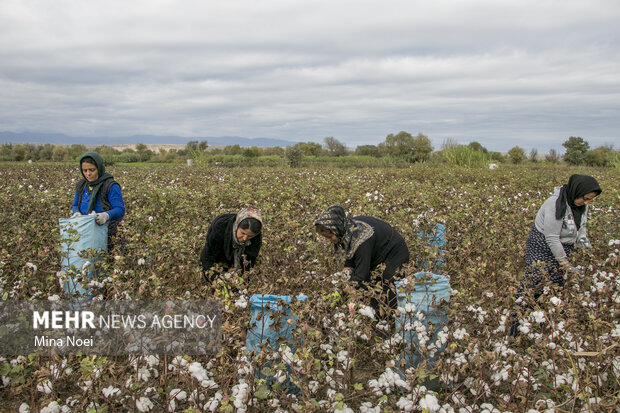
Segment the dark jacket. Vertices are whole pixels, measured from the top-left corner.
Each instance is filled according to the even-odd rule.
[[[237,214],[224,214],[215,218],[211,224],[207,233],[205,243],[200,255],[203,271],[213,268],[215,264],[222,264],[226,270],[234,266],[233,233],[233,225]],[[262,231],[252,239],[250,244],[245,249],[245,253],[247,264],[244,264],[243,271],[251,269],[255,265],[262,243]]]
[[[110,218],[108,226],[108,233],[111,237],[116,234],[118,225],[124,216],[125,212],[125,207],[120,186],[113,178],[105,180],[98,195],[94,212],[107,212]],[[88,204],[90,197],[86,178],[77,182],[72,207],[73,212],[79,212],[83,214],[87,214]]]
[[[349,281],[360,282],[369,282],[371,279],[371,272],[377,268],[382,263],[386,265],[386,269],[383,273],[384,280],[391,280],[402,265],[409,261],[409,250],[402,236],[387,223],[374,217],[364,216],[352,218],[364,222],[371,226],[374,230],[374,234],[367,240],[360,245],[351,259],[345,261],[345,266],[354,269]]]

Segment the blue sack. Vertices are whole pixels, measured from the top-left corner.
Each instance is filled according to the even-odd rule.
[[[250,351],[260,352],[260,345],[264,343],[268,344],[271,348],[276,350],[280,347],[277,342],[281,338],[288,343],[294,353],[295,346],[293,342],[292,332],[296,326],[297,316],[292,314],[290,308],[291,300],[291,296],[267,295],[255,294],[250,297],[250,307],[251,315],[250,328],[246,337],[246,348]],[[277,311],[282,311],[279,329],[274,326],[275,321],[272,314]],[[305,301],[306,296],[301,295],[295,298],[299,301]],[[291,324],[287,323],[289,319],[293,320]]]
[[[409,280],[400,280],[395,283],[397,294],[399,315],[395,319],[396,332],[402,335],[406,345],[406,350],[399,356],[404,362],[404,368],[416,367],[423,361],[428,361],[426,369],[430,370],[434,368],[434,364],[438,357],[445,349],[447,343],[443,343],[436,349],[434,355],[420,353],[420,340],[415,328],[416,320],[429,332],[429,324],[433,324],[433,329],[428,335],[429,339],[425,347],[438,342],[438,334],[448,323],[448,317],[445,311],[440,308],[441,301],[450,301],[450,277],[446,275],[441,275],[425,272],[415,273],[415,291],[406,292],[404,287]],[[420,319],[415,315],[421,311],[424,317]]]
[[[67,272],[73,267],[75,272],[85,271],[88,279],[92,279],[96,277],[94,268],[95,262],[101,259],[100,255],[87,258],[78,256],[83,251],[90,249],[107,251],[108,222],[104,225],[97,225],[95,221],[95,215],[83,215],[70,218],[60,218],[59,221],[61,240],[61,252],[62,256],[61,261],[62,272]],[[73,276],[68,276],[66,281],[63,282],[63,289],[65,294],[80,301],[91,301],[95,294],[90,288],[83,288],[80,282],[76,281]],[[76,298],[77,294],[83,298]]]
[[[291,312],[291,297],[287,296],[255,294],[251,296],[250,301],[251,320],[249,329],[246,336],[246,349],[257,354],[261,352],[261,345],[267,346],[274,351],[280,351],[278,341],[288,346],[293,354],[300,343],[292,335],[299,317]],[[274,385],[275,381],[273,376],[266,377],[263,373],[265,369],[269,370],[273,366],[273,361],[268,361],[264,366],[259,366],[255,374],[257,378],[265,379],[268,386]],[[281,385],[291,393],[298,394],[300,389],[288,379]],[[279,329],[275,324],[277,315],[273,312],[281,312]],[[307,297],[302,294],[295,298],[299,301],[305,301]],[[286,369],[290,374],[291,368],[287,363]]]
[[[420,230],[418,233],[418,239],[428,242],[428,246],[432,247],[433,250],[436,251],[438,258],[434,265],[434,271],[440,271],[443,264],[443,249],[446,243],[445,234],[445,225],[441,224],[437,224],[432,231],[428,231]],[[421,264],[423,268],[428,268],[429,262],[425,262]]]

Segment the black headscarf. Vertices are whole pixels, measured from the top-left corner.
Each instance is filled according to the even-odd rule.
[[[360,245],[374,234],[374,229],[368,224],[358,220],[347,218],[344,209],[340,206],[330,206],[327,211],[323,212],[315,222],[315,224],[324,227],[335,234],[341,241],[333,247],[337,250],[339,246],[343,248],[345,252],[346,259],[351,259]]]
[[[102,186],[105,180],[113,178],[112,175],[106,172],[102,157],[96,152],[86,152],[80,159],[79,166],[80,164],[80,170],[89,187],[92,187],[92,191],[88,206],[87,214],[93,211],[96,205],[96,200],[98,193]],[[94,161],[98,171],[98,179],[93,182],[88,181],[84,175],[82,171],[82,163],[85,159],[89,163],[91,163]]]
[[[557,200],[556,201],[556,219],[562,219],[566,212],[566,204],[570,206],[577,228],[579,228],[581,224],[581,217],[586,208],[586,205],[578,206],[574,204],[575,199],[582,197],[589,193],[594,192],[598,195],[602,192],[598,183],[595,178],[585,175],[574,174],[569,179],[568,184],[562,186]]]

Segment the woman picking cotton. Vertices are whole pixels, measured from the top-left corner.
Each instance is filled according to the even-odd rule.
[[[397,298],[393,284],[395,278],[400,278],[402,268],[409,260],[409,250],[402,236],[386,222],[370,216],[347,217],[344,209],[340,206],[331,206],[319,216],[315,223],[316,232],[334,244],[335,251],[342,249],[345,255],[344,271],[350,273],[350,281],[357,289],[367,289],[375,284],[379,283],[381,287],[381,295],[379,299],[373,298],[370,303],[380,317],[379,306],[383,304],[385,309],[396,308]],[[382,264],[386,267],[378,277],[373,277],[373,272]]]
[[[597,180],[591,176],[574,174],[570,177],[568,183],[560,187],[556,187],[554,193],[543,204],[538,212],[526,244],[525,261],[525,276],[522,282],[517,295],[518,300],[528,290],[534,290],[534,298],[538,299],[541,294],[538,287],[544,277],[548,277],[550,281],[561,287],[564,285],[565,275],[571,275],[580,276],[579,271],[570,263],[569,258],[575,246],[589,249],[590,245],[586,233],[586,226],[588,218],[588,204],[602,192]]]
[[[106,172],[102,157],[96,152],[87,152],[81,158],[79,163],[82,179],[77,182],[72,207],[73,217],[81,215],[96,214],[95,220],[98,225],[103,225],[108,221],[108,252],[112,249],[114,236],[117,234],[117,226],[125,214],[125,207],[120,185],[114,179],[112,175]]]
[[[254,207],[247,207],[235,214],[222,214],[215,218],[208,229],[205,244],[200,255],[205,281],[210,284],[221,273],[215,269],[216,264],[222,265],[224,272],[234,269],[243,272],[249,270],[255,265],[262,243],[262,220],[260,210]]]

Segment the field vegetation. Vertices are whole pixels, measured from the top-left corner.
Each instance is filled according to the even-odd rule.
[[[244,411],[475,412],[614,411],[620,403],[620,279],[617,268],[620,251],[620,176],[617,169],[545,164],[501,165],[498,169],[457,167],[444,164],[413,163],[395,167],[261,166],[240,167],[167,165],[128,166],[117,164],[107,168],[122,186],[127,213],[118,233],[127,241],[123,251],[113,250],[104,260],[102,281],[107,299],[183,300],[217,298],[224,306],[221,352],[213,357],[166,356],[0,356],[0,405],[8,411],[142,411]],[[442,222],[447,227],[443,272],[451,277],[452,295],[444,309],[450,318],[446,330],[417,349],[427,355],[435,345],[447,344],[434,366],[422,364],[412,369],[402,364],[403,343],[398,331],[385,340],[374,334],[377,321],[365,308],[370,293],[343,294],[345,282],[339,273],[344,259],[314,233],[313,223],[320,211],[338,203],[353,215],[371,215],[388,221],[404,235],[413,258],[407,270],[409,278],[437,256],[417,234]],[[56,300],[64,297],[58,281],[60,265],[58,217],[69,217],[78,166],[0,163],[0,295],[3,300]],[[597,177],[604,193],[592,203],[588,230],[593,249],[575,252],[574,261],[585,273],[584,279],[568,279],[564,290],[547,285],[547,292],[533,307],[518,313],[522,328],[518,338],[508,337],[516,289],[522,273],[525,242],[538,208],[555,187],[566,182],[571,173],[587,173]],[[203,282],[198,259],[210,221],[221,213],[235,212],[248,204],[261,208],[265,222],[263,247],[256,268],[244,278],[233,274],[219,281],[212,292]],[[294,352],[283,342],[280,350],[265,349],[257,356],[245,350],[245,336],[250,320],[249,296],[257,293],[287,295],[304,294],[309,298],[295,307]],[[416,329],[420,337],[428,337],[429,330]]]

